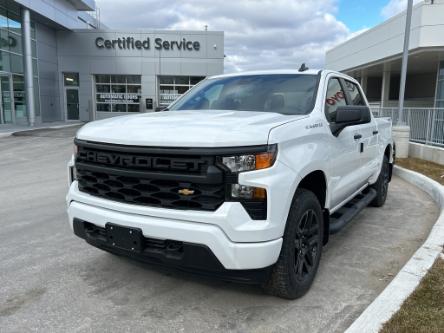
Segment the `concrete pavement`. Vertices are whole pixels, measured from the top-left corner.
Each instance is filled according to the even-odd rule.
[[[131,332],[167,332],[174,331],[197,332],[343,332],[382,290],[425,239],[438,215],[438,209],[426,194],[398,178],[393,179],[386,205],[382,208],[367,208],[344,230],[333,237],[325,248],[317,278],[309,293],[300,300],[288,301],[264,295],[258,288],[213,280],[151,267],[95,249],[73,235],[68,226],[64,199],[67,189],[66,163],[71,153],[74,127],[60,130],[41,131],[25,136],[0,138],[0,332],[21,332],[34,331],[57,332],[100,332],[104,331]]]

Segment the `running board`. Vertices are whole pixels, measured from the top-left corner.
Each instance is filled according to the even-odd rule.
[[[329,230],[330,234],[335,234],[351,222],[354,217],[361,211],[370,204],[371,201],[375,198],[377,194],[376,190],[371,188],[360,193],[330,216],[330,225]]]

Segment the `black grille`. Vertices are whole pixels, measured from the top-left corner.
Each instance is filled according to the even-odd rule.
[[[94,196],[125,203],[166,208],[214,211],[224,202],[225,198],[224,172],[214,165],[215,158],[211,156],[181,155],[170,155],[157,152],[152,153],[140,151],[135,151],[130,147],[129,152],[116,148],[111,145],[103,145],[103,149],[97,144],[93,147],[83,146],[77,142],[79,150],[76,159],[76,168],[79,190]]]
[[[169,208],[188,209],[215,210],[224,202],[224,198],[225,188],[223,184],[200,184],[184,183],[179,181],[156,179],[143,179],[132,177],[115,175],[110,172],[95,172],[91,171],[86,168],[81,167],[77,169],[77,176],[79,183],[79,190],[92,195],[112,200],[127,203],[160,207]],[[194,194],[183,195],[178,192],[185,188]]]

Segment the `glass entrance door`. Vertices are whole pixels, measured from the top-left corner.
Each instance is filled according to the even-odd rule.
[[[11,93],[11,80],[10,75],[5,75],[0,74],[0,123],[6,124],[14,122],[14,116],[12,104]]]
[[[65,89],[66,93],[66,104],[67,120],[79,120],[79,95],[78,88],[67,88]]]

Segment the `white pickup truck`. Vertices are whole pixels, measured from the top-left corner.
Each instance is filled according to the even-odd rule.
[[[302,296],[310,287],[317,271],[323,246],[331,234],[336,233],[367,205],[382,206],[386,199],[394,158],[390,119],[375,119],[370,112],[367,101],[357,81],[341,73],[325,70],[303,70],[253,72],[215,76],[205,79],[162,112],[133,115],[92,122],[82,127],[75,138],[75,152],[69,164],[70,185],[67,201],[69,220],[75,234],[101,249],[147,262],[249,283],[260,283],[267,293],[290,299]]]

